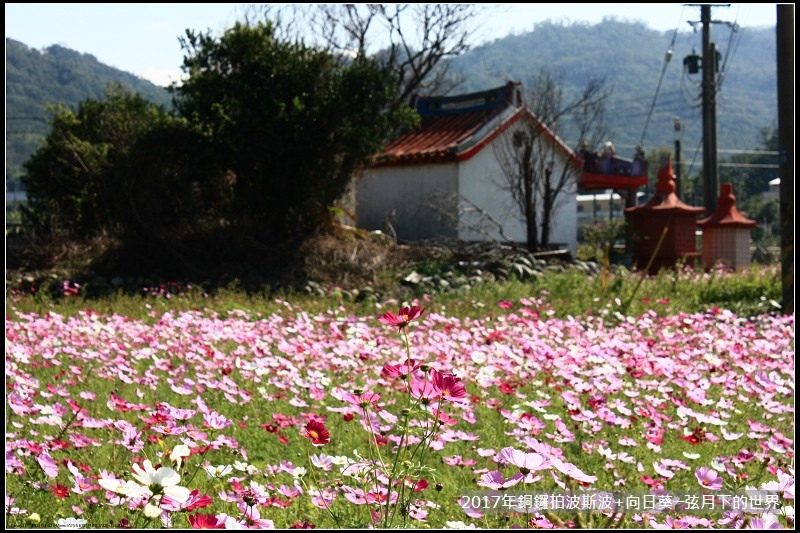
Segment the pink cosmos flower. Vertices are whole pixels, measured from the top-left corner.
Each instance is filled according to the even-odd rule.
[[[322,509],[328,508],[336,498],[337,494],[336,490],[330,487],[327,487],[321,492],[314,490],[310,490],[309,493],[311,497],[312,504]]]
[[[396,316],[393,312],[387,312],[377,318],[381,323],[392,326],[397,326],[399,331],[407,326],[412,321],[419,318],[425,312],[425,308],[421,308],[417,305],[410,307],[402,307]]]
[[[424,404],[428,404],[439,397],[439,391],[434,386],[432,382],[428,379],[418,379],[416,378],[412,380],[411,387],[411,396],[415,399],[419,400]]]
[[[712,490],[718,490],[722,488],[723,480],[716,471],[708,467],[703,466],[698,468],[695,472],[696,477],[701,485]]]
[[[242,514],[244,519],[239,523],[249,529],[275,529],[274,522],[268,519],[261,519],[260,512],[256,506],[249,506],[242,502],[238,502],[237,507]],[[226,529],[229,529],[228,525],[226,523]]]
[[[409,361],[395,365],[387,363],[382,369],[382,374],[387,377],[391,378],[404,377],[418,369],[419,369],[422,363],[416,360],[412,359]]]
[[[213,501],[211,497],[207,495],[200,495],[198,488],[191,491],[191,492],[185,502],[181,503],[168,495],[163,495],[161,502],[161,507],[166,510],[173,512],[184,510],[185,511],[191,511],[211,505]]]
[[[220,414],[216,411],[211,411],[211,412],[203,414],[204,426],[213,429],[224,429],[232,424],[232,422],[224,416]]]
[[[185,433],[187,430],[187,428],[182,426],[177,426],[174,421],[170,420],[165,425],[159,426],[152,426],[150,430],[166,435],[179,435]]]
[[[363,409],[371,408],[374,410],[378,401],[381,399],[381,394],[368,391],[358,395],[348,392],[343,395],[343,400],[350,404]]]

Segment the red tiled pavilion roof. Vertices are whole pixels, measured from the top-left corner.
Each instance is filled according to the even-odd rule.
[[[705,212],[705,208],[690,206],[681,201],[675,192],[676,188],[674,180],[675,175],[672,166],[672,158],[669,157],[667,164],[660,169],[657,175],[656,190],[654,196],[644,204],[632,207],[626,208],[624,212],[631,213],[637,213],[649,211],[657,211],[664,210],[699,215]]]
[[[698,222],[697,225],[701,227],[713,226],[717,226],[729,228],[751,228],[757,226],[757,221],[749,219],[742,215],[735,206],[736,201],[731,183],[722,183],[721,188],[720,195],[718,199],[718,207],[717,211],[708,217]]]

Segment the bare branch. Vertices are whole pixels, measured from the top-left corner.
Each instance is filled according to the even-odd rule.
[[[485,7],[477,4],[267,4],[250,7],[246,21],[266,19],[273,21],[278,35],[325,48],[345,59],[358,56],[374,55],[394,70],[397,81],[396,92],[400,101],[411,103],[417,93],[445,95],[462,81],[449,71],[449,59],[469,50],[469,42],[475,32],[472,24]]]
[[[497,239],[498,234],[507,243],[516,244],[512,238],[505,234],[502,224],[484,209],[464,196],[454,192],[437,191],[431,195],[430,200],[424,205],[438,216],[440,220],[444,220],[454,228],[460,230],[466,230],[482,235],[492,242],[501,243]],[[452,200],[456,200],[457,212],[442,207],[442,205],[452,205]],[[478,214],[478,220],[474,222],[468,222],[473,217],[463,216],[471,213]],[[492,232],[487,226],[496,228],[496,232]]]
[[[509,192],[519,209],[527,229],[528,250],[537,251],[538,246],[548,247],[551,227],[559,206],[564,202],[559,200],[575,183],[580,174],[580,169],[567,162],[575,148],[566,147],[558,136],[563,122],[573,121],[579,133],[578,145],[585,139],[593,138],[594,142],[605,134],[604,112],[606,100],[610,93],[602,79],[590,79],[581,93],[567,102],[563,90],[563,76],[543,68],[537,75],[532,89],[527,93],[525,106],[532,114],[521,124],[504,132],[493,146],[494,153],[502,172],[500,188]]]

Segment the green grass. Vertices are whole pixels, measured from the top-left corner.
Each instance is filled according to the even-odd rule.
[[[577,268],[561,271],[548,271],[540,276],[484,282],[438,291],[422,288],[401,288],[384,294],[383,300],[393,298],[401,302],[419,299],[421,305],[437,311],[446,310],[449,315],[474,318],[492,315],[499,302],[540,295],[554,317],[583,316],[613,309],[635,316],[652,310],[661,316],[679,312],[702,312],[714,307],[724,308],[743,316],[748,316],[779,311],[782,292],[779,266],[754,264],[737,272],[664,270],[653,276],[643,276],[618,265],[593,276]],[[84,296],[91,293],[91,285],[82,286],[79,296],[59,295],[60,280],[53,282],[53,288],[41,287],[32,295],[28,286],[7,291],[6,315],[12,306],[22,312],[56,312],[68,317],[86,308],[102,313],[124,315],[145,320],[150,314],[173,310],[209,309],[222,313],[236,309],[248,312],[270,314],[285,309],[283,302],[288,302],[313,315],[341,305],[347,312],[362,316],[375,314],[378,301],[373,296],[360,301],[346,290],[330,290],[324,297],[290,289],[250,293],[232,288],[217,289],[210,294],[197,285],[170,292],[170,298],[150,292],[146,294],[121,291],[99,298]]]

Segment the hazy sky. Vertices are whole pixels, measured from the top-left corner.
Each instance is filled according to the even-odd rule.
[[[104,64],[135,74],[161,85],[166,85],[180,76],[183,54],[177,38],[187,29],[219,33],[240,18],[247,4],[216,4],[210,3],[188,4],[31,4],[5,3],[6,36],[37,49],[58,44],[82,53],[91,54]],[[700,9],[697,4],[603,4],[480,4],[487,9],[485,18],[478,27],[474,44],[478,44],[534,29],[537,22],[553,21],[598,23],[605,17],[613,17],[619,20],[642,22],[654,30],[692,32],[690,21],[699,21]],[[712,8],[712,19],[738,23],[743,28],[776,26],[776,4],[720,4]]]

